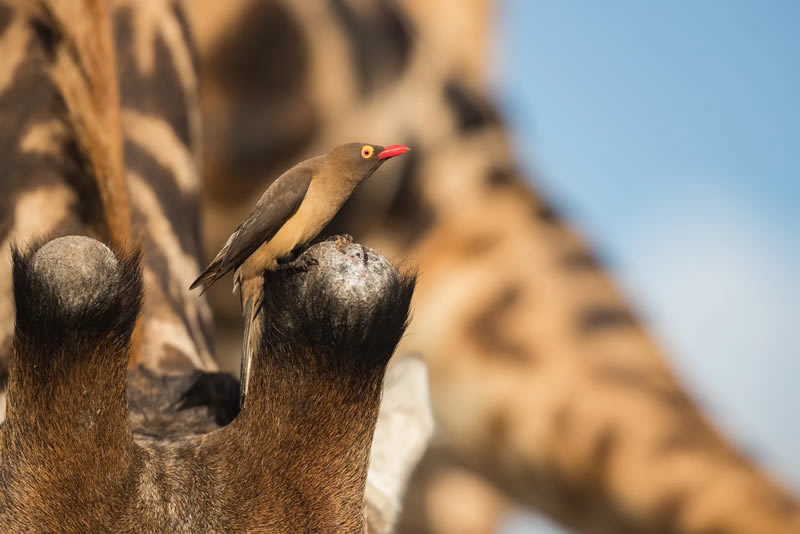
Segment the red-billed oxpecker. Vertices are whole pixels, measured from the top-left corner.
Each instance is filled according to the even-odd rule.
[[[408,152],[410,148],[400,145],[383,146],[360,143],[349,143],[334,148],[326,154],[300,162],[277,178],[263,194],[252,211],[233,233],[211,263],[191,285],[191,289],[202,287],[201,294],[228,272],[235,270],[233,292],[239,289],[245,326],[241,370],[241,382],[242,402],[247,391],[250,363],[254,351],[250,340],[255,339],[251,327],[263,304],[263,271],[287,268],[305,269],[309,266],[292,262],[280,264],[279,261],[290,257],[292,253],[315,238],[330,221],[359,184],[370,176],[388,159]]]

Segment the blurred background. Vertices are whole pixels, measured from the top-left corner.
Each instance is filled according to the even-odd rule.
[[[553,531],[552,524],[520,509],[534,508],[584,534],[660,532],[747,534],[795,533],[800,525],[800,506],[782,486],[800,490],[799,431],[794,419],[797,333],[791,308],[800,293],[792,275],[800,262],[799,219],[793,204],[800,185],[797,179],[797,31],[800,8],[790,3],[592,3],[515,0],[329,0],[321,3],[280,0],[196,1],[186,4],[198,44],[203,125],[204,250],[212,256],[274,178],[295,162],[322,153],[345,138],[412,145],[410,156],[382,168],[356,192],[324,233],[347,233],[391,259],[420,267],[413,321],[397,352],[421,354],[428,365],[437,430],[430,450],[412,478],[397,532],[423,534]],[[209,291],[217,328],[217,349],[222,367],[236,373],[241,340],[240,312],[224,280]],[[720,427],[724,440],[701,414],[693,401]]]
[[[517,155],[537,177],[537,184],[564,211],[596,247],[667,353],[682,381],[727,436],[789,486],[800,491],[800,425],[797,418],[800,333],[797,317],[800,263],[800,131],[798,58],[800,53],[800,4],[791,1],[751,2],[601,2],[506,0],[499,4],[493,68],[493,87],[514,133]],[[514,520],[506,532],[530,532],[532,517]],[[561,532],[540,524],[535,532]]]

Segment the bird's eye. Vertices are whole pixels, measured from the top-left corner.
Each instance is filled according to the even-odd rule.
[[[364,145],[361,149],[361,154],[364,159],[368,159],[372,156],[374,152],[374,148],[372,146],[368,145]]]

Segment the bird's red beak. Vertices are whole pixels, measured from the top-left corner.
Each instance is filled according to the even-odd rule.
[[[408,152],[411,148],[401,145],[391,145],[384,148],[378,155],[378,159],[381,160],[398,156]]]

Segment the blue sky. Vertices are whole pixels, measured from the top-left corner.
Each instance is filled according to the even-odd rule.
[[[794,412],[800,404],[800,322],[798,318],[800,253],[800,2],[675,1],[667,3],[619,1],[601,2],[506,0],[500,3],[494,66],[495,86],[517,139],[517,152],[537,182],[575,221],[610,263],[620,283],[649,322],[685,383],[729,436],[794,488],[800,490],[800,418]]]

